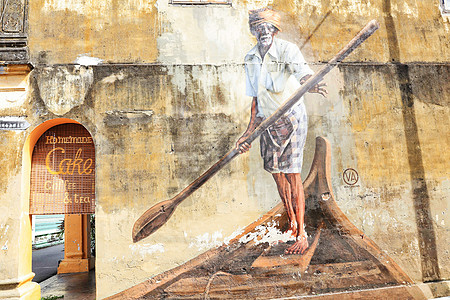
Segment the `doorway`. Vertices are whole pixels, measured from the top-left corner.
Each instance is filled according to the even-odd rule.
[[[44,262],[44,268],[52,268],[52,274],[78,274],[78,287],[66,276],[64,281],[56,284],[59,288],[66,283],[74,289],[79,290],[92,290],[95,295],[95,227],[95,148],[93,139],[87,129],[77,122],[64,122],[48,127],[44,130],[40,130],[40,136],[34,137],[36,141],[32,149],[30,179],[29,212],[32,218],[34,246],[33,253],[33,272],[36,266],[42,263],[37,256],[46,258],[47,262]],[[43,282],[50,279],[43,279],[36,273],[36,280]],[[46,285],[42,289],[42,295],[45,296],[45,290],[52,287]],[[53,280],[58,280],[59,276],[52,276]],[[80,281],[80,275],[85,279]]]

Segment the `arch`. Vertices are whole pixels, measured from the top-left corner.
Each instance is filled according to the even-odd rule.
[[[31,160],[30,214],[37,215],[60,214],[95,214],[95,147],[90,133],[81,124],[71,123],[65,123],[53,126],[45,131],[36,142]]]
[[[30,204],[30,185],[33,149],[40,137],[49,129],[57,125],[66,124],[77,124],[81,125],[89,132],[81,123],[71,119],[65,118],[57,118],[46,121],[32,129],[25,140],[22,151],[22,166],[20,206],[21,205],[22,218],[20,233],[20,243],[19,252],[20,250],[18,267],[19,269],[19,274],[29,274],[27,281],[31,281],[34,276],[32,272],[32,238],[31,217],[29,208]]]

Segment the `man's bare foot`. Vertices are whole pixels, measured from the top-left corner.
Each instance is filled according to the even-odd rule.
[[[309,246],[306,236],[302,236],[291,246],[285,250],[285,254],[303,254]]]
[[[288,231],[290,230],[291,231],[291,235],[292,237],[296,237],[297,235],[297,229],[298,227],[296,222],[291,222]]]

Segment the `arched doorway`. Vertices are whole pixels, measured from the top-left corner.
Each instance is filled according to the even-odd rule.
[[[34,146],[31,164],[30,205],[30,214],[93,214],[95,210],[95,148],[91,135],[81,124],[67,123],[54,126],[44,132]]]
[[[64,258],[59,264],[58,273],[70,273],[87,272],[94,267],[94,260],[91,251],[91,228],[92,216],[95,212],[95,146],[91,135],[82,125],[74,121],[65,119],[55,119],[45,123],[34,130],[29,139],[30,161],[29,211],[30,215],[49,216],[60,214],[64,216]]]

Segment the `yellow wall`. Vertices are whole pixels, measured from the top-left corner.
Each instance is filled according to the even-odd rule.
[[[64,63],[73,63],[79,55],[85,54],[113,63],[151,63],[155,62],[170,63],[242,63],[242,58],[254,42],[247,28],[247,10],[269,5],[283,13],[283,36],[303,47],[311,61],[327,61],[371,19],[377,19],[381,25],[381,30],[348,60],[354,61],[365,61],[386,62],[390,61],[388,42],[389,36],[395,32],[399,42],[399,53],[401,62],[441,62],[449,60],[448,44],[449,24],[442,21],[437,1],[419,0],[396,1],[392,0],[377,0],[366,3],[358,0],[258,1],[233,1],[233,6],[174,6],[165,1],[129,1],[107,0],[102,1],[58,0],[39,0],[30,2],[30,29],[29,40],[32,62],[45,64]]]
[[[450,54],[448,41],[449,23],[443,22],[437,5],[425,0],[407,1],[379,0],[364,4],[355,0],[327,1],[235,1],[232,7],[222,6],[185,7],[168,5],[166,1],[40,1],[30,1],[29,47],[34,68],[27,84],[28,96],[15,104],[0,104],[0,115],[25,115],[32,126],[27,132],[0,131],[0,169],[4,175],[0,177],[0,247],[3,242],[1,225],[9,225],[8,240],[12,241],[20,229],[18,216],[27,209],[16,206],[27,183],[21,182],[21,174],[28,172],[21,164],[21,152],[30,130],[47,120],[62,117],[80,122],[91,132],[96,144],[97,297],[101,299],[181,264],[223,241],[280,201],[270,175],[262,170],[257,141],[250,153],[236,159],[181,205],[167,224],[148,238],[133,245],[131,238],[132,223],[153,204],[175,195],[229,150],[246,127],[250,102],[246,96],[243,57],[255,42],[247,27],[247,9],[270,5],[283,12],[283,30],[280,37],[297,43],[315,71],[332,57],[370,19],[378,19],[381,29],[346,60],[347,64],[333,71],[326,79],[330,94],[327,99],[308,94],[305,100],[309,118],[309,130],[303,174],[307,174],[312,159],[315,135],[323,135],[330,140],[332,147],[332,179],[337,201],[349,218],[395,260],[406,273],[416,281],[423,281],[414,204],[414,176],[425,174],[433,226],[436,234],[441,279],[448,279],[450,271],[446,242],[448,238],[448,204],[449,186],[445,164],[448,159],[449,98],[448,63]],[[393,60],[408,63],[414,110],[407,107],[401,92],[402,83],[396,65],[385,63]],[[1,271],[4,277],[16,276],[20,258],[16,255],[20,243],[10,243],[9,251],[0,250],[0,261],[12,267]],[[356,188],[345,187],[341,173],[347,168],[357,169],[361,180]],[[98,58],[105,64],[97,66],[72,65],[81,54]],[[421,153],[422,170],[410,165],[409,153]],[[420,152],[411,148],[411,140],[419,140]],[[410,122],[415,122],[417,131],[410,131]]]

